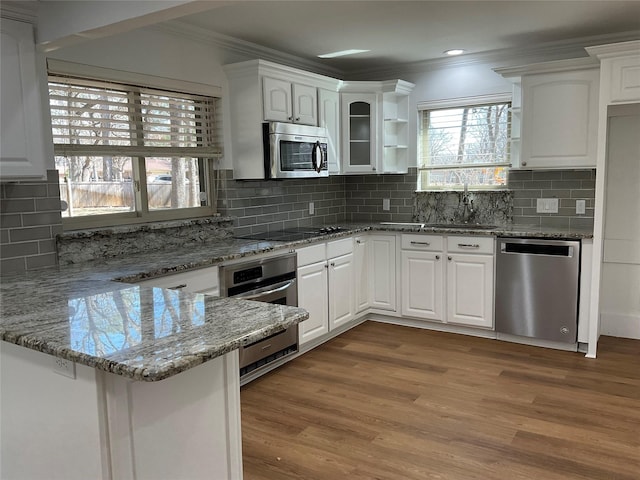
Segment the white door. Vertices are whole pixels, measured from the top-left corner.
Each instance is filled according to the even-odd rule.
[[[443,321],[443,274],[444,270],[442,254],[433,252],[411,251],[402,251],[402,315],[433,320]]]
[[[297,274],[298,284],[298,305],[309,312],[309,319],[299,324],[298,328],[300,345],[319,337],[328,332],[328,285],[327,264],[325,261],[298,268]]]
[[[396,312],[396,239],[395,235],[372,235],[369,240],[369,246],[372,269],[371,276],[372,280],[371,303],[372,308],[392,311]]]
[[[365,235],[355,238],[354,259],[354,281],[355,303],[355,309],[356,313],[363,311],[370,307],[370,293],[372,285],[372,278],[370,270],[370,265],[369,242],[370,244],[369,236]]]
[[[328,141],[327,152],[328,169],[330,174],[340,174],[340,167],[340,98],[338,92],[321,89],[319,91],[319,126],[326,128]]]
[[[354,315],[354,296],[353,291],[354,271],[353,253],[338,257],[329,260],[329,329],[332,330],[341,325],[350,321]]]
[[[297,123],[316,126],[318,125],[317,102],[317,89],[314,87],[294,83],[292,87],[293,107],[293,119],[294,123]]]
[[[494,257],[489,255],[474,255],[452,254],[447,257],[447,322],[479,327],[493,328],[493,267]]]
[[[263,77],[263,95],[264,121],[292,122],[293,117],[292,112],[292,101],[291,94],[292,86],[290,82],[285,81],[268,77]]]

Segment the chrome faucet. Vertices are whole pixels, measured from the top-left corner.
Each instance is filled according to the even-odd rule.
[[[474,213],[473,200],[469,198],[468,185],[467,180],[464,183],[464,190],[462,199],[463,207],[463,212],[462,219],[464,223],[467,223],[473,215]]]

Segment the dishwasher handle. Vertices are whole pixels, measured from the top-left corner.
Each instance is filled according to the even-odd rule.
[[[503,242],[500,246],[500,253],[504,254],[529,255],[542,255],[549,256],[568,257],[570,258],[574,256],[574,249],[573,245],[561,244],[536,243],[532,242],[521,243],[511,242]]]

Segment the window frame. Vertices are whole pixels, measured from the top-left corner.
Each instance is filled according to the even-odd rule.
[[[427,171],[465,169],[473,168],[474,164],[455,165],[451,166],[425,167],[421,165],[422,153],[422,116],[424,111],[440,110],[505,103],[512,104],[513,98],[512,92],[485,95],[418,102],[417,107],[417,150],[416,155],[417,177],[416,192],[462,191],[464,186],[445,185],[441,186],[430,186],[424,189],[421,183],[422,173]],[[510,116],[507,135],[508,139],[508,152],[509,160],[505,162],[494,162],[478,164],[477,168],[490,167],[499,167],[504,166],[508,169],[512,166],[511,157],[511,114]],[[503,185],[469,185],[469,191],[500,191],[508,189],[507,182]],[[511,105],[509,111],[514,107]]]
[[[148,210],[147,177],[145,161],[149,156],[135,155],[135,151],[130,155],[134,188],[134,205],[135,211],[71,217],[63,217],[62,222],[65,231],[99,227],[141,224],[160,221],[182,220],[192,218],[212,216],[217,214],[217,191],[217,163],[222,159],[223,141],[221,118],[222,89],[216,86],[97,67],[52,59],[47,59],[48,76],[47,89],[47,98],[50,82],[56,83],[65,82],[88,86],[99,84],[101,88],[110,84],[119,89],[136,89],[140,91],[149,90],[166,94],[189,95],[212,97],[216,105],[214,117],[214,130],[216,134],[215,150],[210,152],[210,147],[195,147],[194,152],[201,148],[201,156],[197,156],[199,169],[203,169],[200,176],[204,183],[207,205],[203,206],[157,210]],[[53,144],[55,157],[70,156],[72,148],[61,154],[65,144]],[[160,149],[168,147],[155,147],[154,155],[158,157],[178,157]],[[96,157],[109,148],[101,147],[103,152],[96,149]],[[154,149],[147,147],[143,147],[148,151]],[[111,151],[119,149],[115,145]]]

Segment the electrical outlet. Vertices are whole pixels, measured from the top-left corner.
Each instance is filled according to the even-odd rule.
[[[389,211],[390,209],[390,199],[386,198],[384,199],[383,200],[383,210],[385,211]]]
[[[54,373],[65,376],[72,379],[76,378],[75,362],[70,361],[62,358],[54,357],[53,368]]]
[[[536,205],[536,213],[558,213],[558,198],[538,198]]]
[[[586,214],[586,200],[582,199],[583,200],[576,200],[576,214],[578,215],[582,215]]]
[[[314,215],[315,213],[315,207],[314,202],[309,202],[309,215]]]

